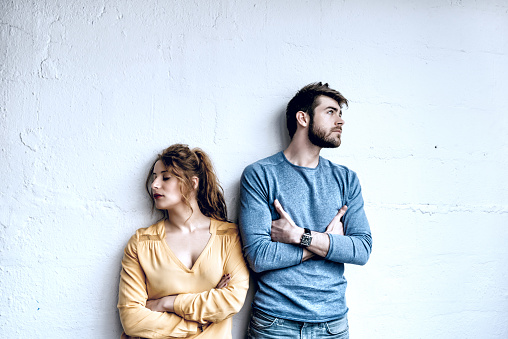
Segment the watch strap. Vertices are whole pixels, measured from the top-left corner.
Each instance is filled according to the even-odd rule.
[[[301,238],[300,242],[300,246],[304,247],[304,248],[309,246],[311,244],[312,238],[311,232],[310,229],[306,228],[304,228],[304,232]]]

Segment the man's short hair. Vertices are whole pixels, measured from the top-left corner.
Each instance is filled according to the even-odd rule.
[[[314,109],[319,105],[319,101],[316,99],[320,96],[326,96],[336,100],[341,108],[345,105],[348,106],[348,100],[339,92],[329,87],[328,83],[316,82],[318,83],[312,83],[307,85],[298,91],[294,97],[288,103],[286,111],[286,118],[287,128],[290,136],[292,139],[297,129],[296,112],[301,111],[308,113],[311,119],[313,119],[314,113]]]

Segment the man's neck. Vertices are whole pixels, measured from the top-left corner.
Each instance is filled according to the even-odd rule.
[[[283,152],[288,161],[294,165],[303,167],[314,168],[318,167],[319,161],[319,156],[321,148],[311,143],[307,138],[303,138],[295,135],[287,149]]]

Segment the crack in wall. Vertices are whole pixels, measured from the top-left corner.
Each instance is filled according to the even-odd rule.
[[[26,143],[25,142],[23,139],[22,134],[23,133],[19,133],[20,140],[23,145],[29,149],[34,152],[36,152],[36,150]]]
[[[508,206],[498,205],[473,205],[475,206],[467,205],[431,204],[379,204],[366,202],[366,205],[381,209],[402,210],[408,210],[414,212],[418,212],[422,214],[434,215],[435,214],[464,213],[478,213],[499,214],[501,215],[508,214]]]
[[[11,24],[6,22],[0,21],[0,26],[6,26],[9,30],[9,34],[10,32],[10,31],[14,29],[19,31],[33,38],[33,34],[30,33],[26,31],[21,27],[14,25]]]

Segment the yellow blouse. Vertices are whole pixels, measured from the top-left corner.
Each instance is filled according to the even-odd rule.
[[[185,266],[170,249],[165,239],[165,230],[163,220],[147,228],[139,229],[130,239],[125,249],[122,264],[118,305],[121,321],[125,332],[121,338],[187,338],[212,339],[231,338],[232,316],[240,310],[245,300],[249,284],[249,273],[244,260],[237,225],[212,219],[210,227],[211,237],[191,269]],[[174,304],[175,313],[161,312],[154,312],[145,307],[147,299],[157,299],[169,295],[178,295]],[[232,275],[227,287],[219,289],[215,288],[223,275],[228,273]]]

